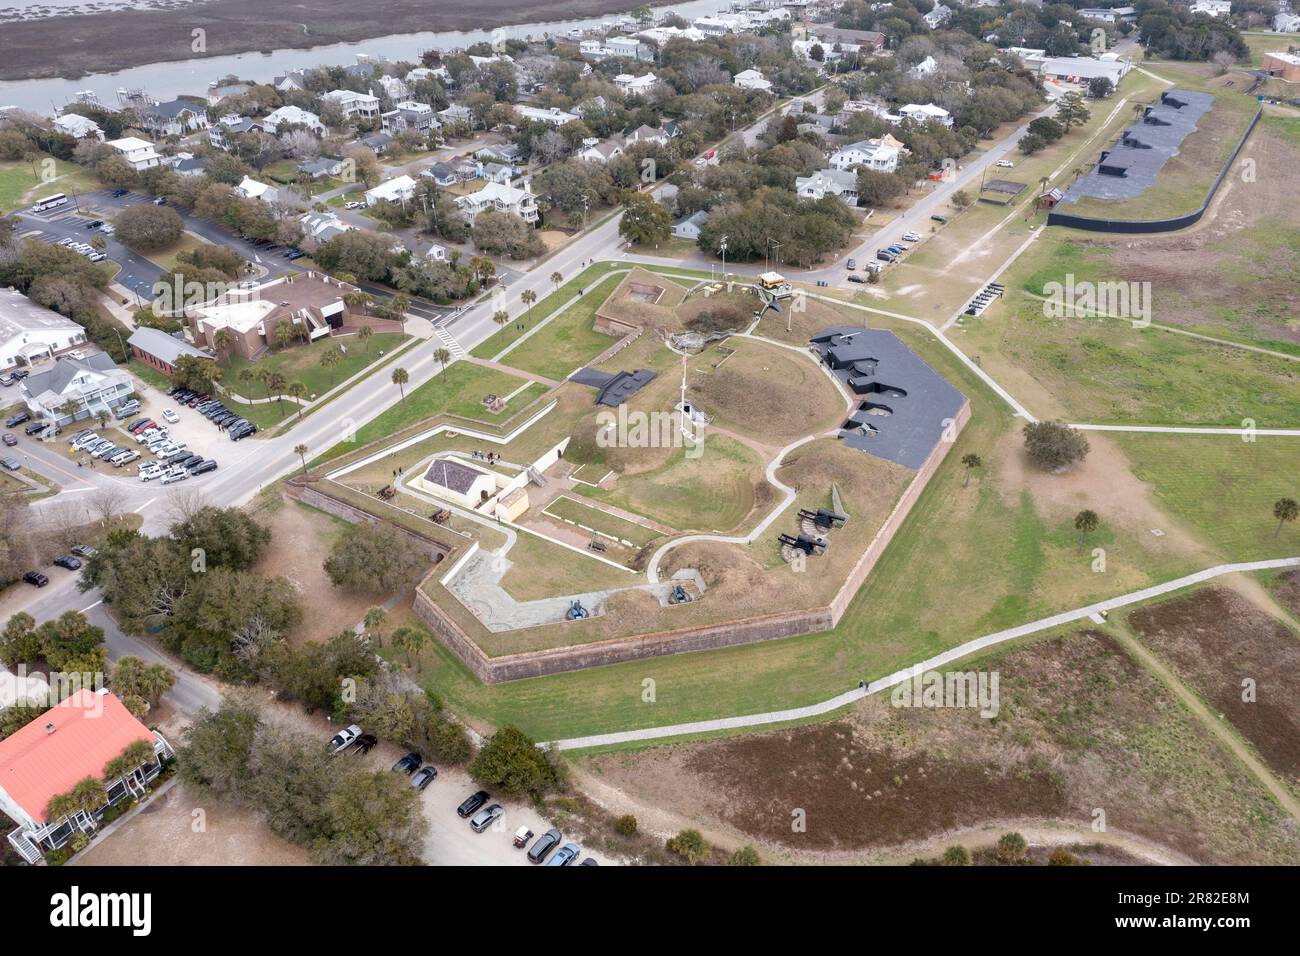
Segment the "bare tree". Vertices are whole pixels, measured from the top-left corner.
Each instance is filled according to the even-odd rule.
[[[108,523],[119,514],[126,502],[127,496],[126,492],[114,484],[102,486],[91,495],[90,506],[99,516],[104,524]]]
[[[180,487],[173,490],[168,494],[164,508],[164,512],[170,524],[176,524],[183,523],[189,520],[198,512],[209,504],[206,496],[201,489]]]

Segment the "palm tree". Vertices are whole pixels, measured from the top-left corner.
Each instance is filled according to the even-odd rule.
[[[255,371],[252,367],[246,366],[238,371],[236,375],[237,380],[243,385],[246,393],[251,397],[251,387],[257,376]]]
[[[269,403],[271,395],[269,383],[270,377],[272,373],[270,369],[266,367],[260,367],[255,370],[255,377],[264,387],[266,393],[265,397]]]
[[[98,424],[100,430],[102,430],[107,424],[110,419],[109,413],[105,410],[101,409],[95,413],[95,418]]]
[[[307,474],[307,468],[305,460],[305,455],[308,450],[308,446],[304,444],[301,443],[294,445],[293,452],[299,455],[302,466],[302,472],[305,477]]]
[[[550,276],[550,280],[556,288],[554,289],[558,292],[559,288],[563,281],[563,276],[559,271],[555,271]]]
[[[326,350],[322,355],[319,362],[320,366],[328,370],[330,374],[330,387],[334,387],[335,375],[335,368],[341,362],[343,357],[337,346],[335,346]]]
[[[223,358],[228,359],[230,355],[228,351],[233,342],[233,337],[228,328],[223,327],[217,331],[214,337],[214,343],[219,353]]]
[[[81,405],[74,399],[70,398],[60,406],[59,413],[75,420],[75,416]]]
[[[139,768],[156,761],[157,755],[152,745],[146,740],[136,740],[127,745],[118,756],[109,760],[104,766],[104,779],[109,780],[124,780],[136,772]]]
[[[377,606],[368,609],[363,619],[363,625],[367,635],[374,637],[378,646],[382,648],[383,631],[388,615],[384,608]]]
[[[532,304],[536,301],[537,297],[536,292],[532,290],[525,290],[520,294],[520,299],[527,307],[528,320],[531,321],[531,310]]]
[[[499,310],[493,313],[493,320],[498,326],[503,327],[510,320],[507,312],[503,310]]]
[[[357,336],[359,340],[365,347],[368,354],[369,349],[369,341],[372,337],[374,333],[373,328],[369,325],[363,325],[358,331]]]
[[[976,453],[968,453],[962,457],[961,462],[966,468],[965,478],[963,484],[963,488],[968,486],[972,471],[982,466],[982,459]]]
[[[398,385],[402,403],[404,403],[404,385],[409,382],[409,373],[404,368],[398,367],[393,370],[391,377],[392,384]]]
[[[298,400],[298,416],[300,420],[303,413],[303,405],[302,400],[306,397],[308,390],[306,386],[300,381],[294,381],[289,383],[286,389],[289,395]]]
[[[448,364],[452,358],[450,351],[446,347],[441,347],[435,350],[433,357],[435,361],[439,362],[444,373]]]
[[[401,330],[404,334],[404,329],[406,318],[406,312],[409,308],[411,304],[411,296],[407,293],[403,292],[399,292],[393,297],[391,307],[396,315],[401,325]]]
[[[1278,519],[1278,525],[1275,531],[1275,540],[1280,534],[1281,528],[1285,522],[1295,521],[1300,513],[1300,506],[1293,498],[1282,498],[1275,502],[1273,510],[1273,516]]]
[[[279,403],[279,411],[283,419],[283,391],[287,384],[285,377],[278,371],[272,371],[268,376],[267,384],[269,389],[275,392]]]
[[[1076,530],[1080,532],[1080,542],[1082,544],[1087,535],[1091,533],[1097,529],[1099,525],[1099,517],[1094,511],[1086,509],[1077,513],[1074,523]]]
[[[405,653],[409,666],[415,666],[419,670],[419,664],[416,656],[427,642],[427,634],[422,630],[407,626],[403,626],[396,629],[391,636],[391,642],[393,647]]]

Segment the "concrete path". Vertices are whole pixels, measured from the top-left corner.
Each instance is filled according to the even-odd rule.
[[[1300,566],[1300,557],[1219,565],[1173,580],[971,640],[910,667],[818,703],[784,710],[559,740],[550,743],[559,749],[572,750],[739,729],[802,720],[826,715],[912,678],[917,674],[940,668],[982,650],[1016,639],[1063,625],[1090,619],[1116,609],[1139,603],[1228,574]]]

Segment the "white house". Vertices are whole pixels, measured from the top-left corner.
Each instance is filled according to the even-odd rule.
[[[553,107],[549,108],[542,108],[520,105],[514,107],[516,113],[522,118],[528,121],[548,124],[557,128],[571,122],[578,121],[579,117],[575,114]]]
[[[610,56],[630,58],[653,62],[654,58],[653,51],[648,50],[641,40],[632,36],[618,36],[606,38],[605,47]]]
[[[346,116],[358,118],[377,118],[380,114],[380,104],[378,98],[371,94],[339,89],[328,92],[321,99],[337,104]]]
[[[708,218],[708,211],[700,210],[688,217],[681,219],[672,226],[671,234],[675,237],[685,239],[693,242],[698,240],[701,230]]]
[[[937,70],[937,63],[933,56],[928,56],[923,60],[914,66],[909,72],[912,76],[922,77],[931,75]]]
[[[1300,32],[1300,14],[1294,13],[1279,13],[1274,17],[1273,30],[1280,33],[1295,33]]]
[[[281,127],[299,126],[304,127],[318,134],[325,133],[325,128],[318,115],[312,112],[290,105],[285,105],[278,108],[266,116],[261,122],[262,127],[267,133],[276,134]]]
[[[97,351],[80,360],[65,356],[56,358],[53,365],[31,374],[20,383],[20,392],[31,416],[57,422],[61,426],[78,420],[90,418],[102,411],[110,413],[136,389],[131,375],[117,367],[109,355]],[[70,415],[66,410],[70,402],[73,410]]]
[[[1194,14],[1204,14],[1216,18],[1229,16],[1231,12],[1231,0],[1195,0],[1190,7],[1190,12]]]
[[[320,212],[310,211],[300,216],[299,221],[303,227],[304,241],[319,245],[353,228],[343,222],[334,212]]]
[[[1120,81],[1132,67],[1128,59],[1100,59],[1088,57],[1046,57],[1041,63],[1038,68],[1041,75],[1065,81],[1086,83],[1092,79],[1099,77],[1104,77],[1117,87]]]
[[[656,143],[660,145],[667,145],[670,138],[668,131],[662,128],[658,128],[642,125],[627,136],[625,145],[630,145],[636,143]]]
[[[911,119],[917,122],[925,122],[936,121],[947,127],[951,127],[953,123],[951,115],[947,110],[932,104],[909,104],[898,109],[898,115],[905,119]]]
[[[367,206],[371,206],[381,201],[387,201],[401,204],[413,196],[417,181],[408,175],[403,174],[387,181],[365,192],[365,202]]]
[[[152,143],[135,137],[127,137],[111,141],[106,144],[116,150],[129,165],[138,172],[159,166],[163,160]]]
[[[953,12],[951,8],[942,3],[937,3],[932,10],[924,15],[924,19],[931,30],[936,30],[950,18]]]
[[[56,353],[85,342],[85,331],[82,326],[45,307],[36,304],[14,288],[0,289],[0,370],[30,366],[34,360],[51,357]]]
[[[849,170],[858,166],[864,166],[878,172],[891,173],[897,170],[900,152],[898,148],[880,141],[865,140],[844,146],[832,155],[829,161],[833,170]]]
[[[584,147],[576,154],[579,159],[593,162],[606,163],[624,154],[623,146],[614,138],[603,142],[597,141],[588,143],[584,143]]]
[[[248,199],[256,199],[266,203],[273,203],[279,200],[278,189],[265,183],[254,180],[250,177],[246,176],[235,188],[240,195]]]
[[[658,85],[658,79],[656,75],[648,72],[640,76],[634,76],[630,74],[618,74],[613,81],[626,96],[647,95],[653,91]]]
[[[477,192],[455,199],[456,203],[471,221],[480,213],[489,209],[512,213],[531,223],[537,221],[539,214],[529,183],[525,179],[523,189],[499,183],[489,183]]]
[[[379,76],[378,82],[390,99],[395,101],[404,99],[408,97],[410,92],[409,88],[405,82],[399,77],[388,75]]]
[[[759,70],[749,69],[736,74],[733,80],[734,85],[743,89],[770,92],[773,84],[765,78]]]
[[[56,129],[79,140],[93,137],[102,142],[105,138],[102,130],[96,122],[79,114],[69,113],[56,118],[53,123]]]
[[[850,205],[856,205],[858,197],[856,173],[849,169],[824,169],[814,172],[810,177],[797,177],[796,182],[796,192],[801,197],[815,200],[819,200],[828,195],[837,196]]]

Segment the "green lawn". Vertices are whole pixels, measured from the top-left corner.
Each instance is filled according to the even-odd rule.
[[[62,192],[70,196],[101,188],[100,184],[90,172],[74,164],[43,155],[38,155],[33,162],[22,160],[0,162],[0,214],[6,214],[17,210],[46,195]],[[53,161],[54,178],[48,181],[43,180],[41,173],[48,167],[42,164]]]
[[[1258,560],[1300,554],[1300,523],[1286,524],[1275,538],[1278,522],[1271,516],[1274,502],[1286,496],[1300,501],[1300,438],[1260,436],[1250,443],[1235,437],[1149,434],[1122,434],[1114,436],[1134,465],[1135,475],[1154,484],[1155,493],[1170,513],[1198,531],[1232,561]]]
[[[609,276],[593,288],[588,288],[583,296],[565,311],[503,357],[501,361],[513,367],[554,380],[561,380],[602,353],[617,341],[614,337],[595,331],[592,327],[596,311],[618,284],[620,276]]]
[[[534,320],[528,321],[524,312],[512,317],[500,330],[474,348],[470,354],[476,358],[493,359],[506,347],[526,333],[529,329],[567,303],[578,297],[579,291],[596,283],[598,279],[613,270],[625,267],[613,262],[602,262],[586,269],[577,277],[564,284],[560,288],[533,304],[531,312]]]
[[[296,345],[267,355],[253,363],[238,357],[231,357],[224,365],[223,386],[248,398],[265,398],[267,392],[258,381],[242,382],[239,377],[242,370],[248,368],[258,372],[265,370],[279,372],[289,382],[300,382],[308,388],[308,398],[314,398],[385,357],[409,338],[401,333],[375,333],[366,348],[354,335],[344,338],[324,337],[306,345]],[[320,366],[321,356],[337,345],[346,349],[343,361],[330,370]]]
[[[503,421],[543,393],[545,386],[533,384],[514,397],[500,413],[493,414],[483,406],[482,399],[488,394],[507,395],[519,389],[527,380],[496,369],[462,361],[453,363],[429,381],[413,390],[408,390],[404,400],[380,414],[359,429],[356,438],[358,444],[364,444],[394,433],[444,412],[485,423]]]
[[[567,496],[560,496],[545,507],[546,513],[631,543],[635,547],[641,547],[662,536],[652,529],[629,521]]]

